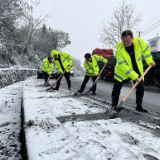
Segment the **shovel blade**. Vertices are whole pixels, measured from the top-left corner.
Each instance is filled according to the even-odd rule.
[[[55,84],[55,83],[50,87],[45,90],[47,91],[53,88]]]
[[[87,94],[91,92],[92,90],[92,86],[88,91],[84,92]]]
[[[121,109],[123,104],[123,100],[122,100],[117,107],[117,109]]]

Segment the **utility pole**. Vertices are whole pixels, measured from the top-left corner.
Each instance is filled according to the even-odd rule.
[[[139,38],[140,36],[140,34],[144,32],[142,31],[138,31],[135,33],[139,33]]]

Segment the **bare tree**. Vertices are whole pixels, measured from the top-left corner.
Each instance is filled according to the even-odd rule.
[[[143,13],[141,12],[138,13],[136,10],[136,6],[132,4],[126,4],[125,0],[122,0],[119,4],[118,2],[118,7],[115,8],[113,12],[110,16],[109,19],[103,21],[102,28],[100,41],[106,46],[111,47],[115,47],[116,43],[121,39],[121,33],[125,30],[135,30],[137,25],[139,25],[142,20]]]

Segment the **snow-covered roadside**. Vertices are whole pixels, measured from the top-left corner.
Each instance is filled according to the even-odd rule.
[[[4,69],[0,68],[0,88],[4,87],[8,85],[11,85],[12,84],[26,79],[27,77],[34,76],[36,75],[37,71],[36,69],[24,68],[18,68],[20,69],[14,68],[6,68]]]
[[[43,81],[38,81],[34,78],[30,78],[24,82],[23,99],[24,105],[25,119],[26,127],[25,125],[26,140],[29,160],[99,160],[110,160],[145,160],[152,157],[156,160],[156,159],[160,159],[160,139],[154,136],[146,129],[137,125],[127,122],[122,121],[120,118],[109,120],[81,121],[76,121],[66,122],[62,124],[55,118],[57,117],[69,115],[82,114],[101,113],[105,111],[104,107],[99,108],[91,101],[86,102],[86,98],[75,98],[69,97],[70,92],[61,88],[59,92],[46,92],[44,87],[42,87]]]
[[[12,85],[0,89],[0,160],[20,160],[21,158],[20,151],[21,147],[19,133],[20,135],[21,121],[20,116],[21,108],[21,104],[22,92],[23,82],[19,82]]]

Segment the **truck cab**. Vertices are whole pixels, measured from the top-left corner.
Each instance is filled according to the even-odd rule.
[[[101,49],[97,48],[92,51],[92,55],[96,55],[95,54],[103,57],[107,59],[108,61],[108,63],[103,71],[100,76],[100,80],[101,79],[108,81],[114,81],[114,68],[116,64],[116,58],[115,58],[113,49]],[[100,61],[99,60],[98,65],[100,69],[101,70],[104,64],[104,63]]]

